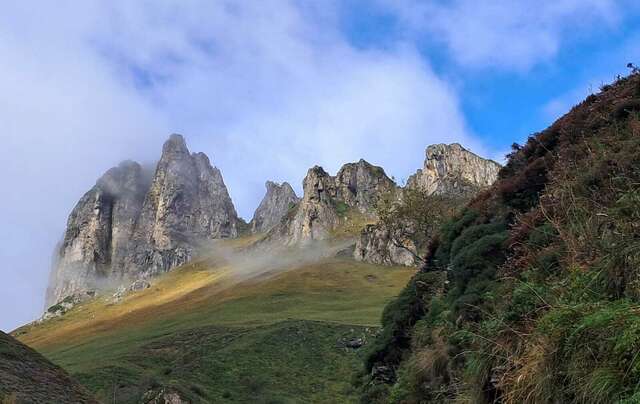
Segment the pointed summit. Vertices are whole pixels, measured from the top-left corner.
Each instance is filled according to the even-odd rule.
[[[411,176],[406,184],[408,188],[420,189],[430,194],[443,194],[465,196],[471,195],[482,189],[489,187],[496,179],[501,166],[492,160],[485,159],[467,150],[457,143],[451,144],[437,144],[428,146],[425,153],[424,167]]]
[[[252,232],[257,233],[266,232],[279,223],[282,218],[286,215],[288,211],[294,207],[300,200],[296,195],[289,183],[285,182],[278,184],[268,180],[265,184],[267,191],[263,199],[255,212],[252,220],[250,224]]]
[[[218,238],[237,237],[239,220],[219,169],[211,166],[208,156],[202,153],[191,154],[182,135],[172,134],[163,146],[162,154],[151,181],[147,180],[139,163],[128,161],[106,172],[95,185],[78,203],[69,217],[66,233],[55,264],[47,297],[47,304],[51,305],[72,294],[82,293],[103,284],[116,284],[132,279],[164,272],[189,261],[201,243]]]
[[[186,142],[183,136],[179,134],[171,134],[169,138],[165,142],[163,146],[162,155],[171,154],[189,154],[189,151],[187,147]]]

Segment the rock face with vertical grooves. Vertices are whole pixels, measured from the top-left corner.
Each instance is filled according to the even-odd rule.
[[[361,215],[372,218],[375,216],[374,207],[376,201],[384,192],[392,192],[397,189],[396,185],[385,173],[381,167],[374,166],[363,160],[353,163],[345,164],[339,171],[335,177],[328,174],[322,167],[316,166],[309,170],[304,180],[303,185],[304,194],[302,199],[295,209],[289,212],[280,223],[269,232],[267,239],[281,242],[286,245],[304,244],[316,240],[323,240],[329,238],[331,234],[345,219],[349,211],[357,212]]]
[[[46,298],[47,306],[54,304],[64,297],[99,287],[97,283],[99,279],[105,281],[121,277],[124,269],[124,261],[130,250],[135,224],[141,210],[148,185],[145,181],[142,167],[137,163],[127,161],[109,170],[97,181],[96,185],[81,198],[68,218],[66,232],[55,261]]]
[[[253,218],[250,223],[252,233],[264,233],[268,231],[280,222],[290,209],[293,209],[300,200],[296,195],[290,184],[286,182],[278,184],[268,180],[265,185],[267,191],[260,204],[254,214]]]
[[[418,252],[414,243],[409,240],[405,241],[401,244],[395,242],[390,233],[390,231],[383,226],[378,224],[369,224],[363,229],[356,243],[354,250],[354,258],[358,261],[363,261],[381,265],[391,265],[414,266],[416,262],[415,256]]]
[[[411,176],[407,183],[407,187],[422,190],[428,194],[433,194],[465,196],[470,196],[492,185],[496,179],[501,166],[492,160],[485,159],[465,149],[459,144],[455,143],[449,145],[443,144],[438,144],[427,147],[424,167]]]
[[[211,165],[207,156],[201,153],[190,154],[183,137],[173,134],[164,145],[161,158],[150,182],[138,163],[125,162],[105,173],[91,190],[81,198],[69,217],[66,232],[55,261],[46,300],[47,305],[51,305],[68,296],[163,272],[191,260],[201,242],[218,238],[237,237],[239,220],[219,170]]]
[[[133,236],[134,244],[125,264],[126,272],[148,275],[155,275],[187,262],[192,258],[199,242],[219,238],[237,237],[238,217],[219,170],[211,166],[208,157],[202,153],[190,154],[183,137],[179,135],[172,135],[164,145],[162,155],[144,202],[138,222]]]

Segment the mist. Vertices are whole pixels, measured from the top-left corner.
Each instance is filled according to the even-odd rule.
[[[0,163],[4,187],[0,205],[0,305],[8,309],[0,311],[0,329],[9,330],[36,318],[41,314],[50,267],[50,258],[73,206],[103,172],[128,158],[142,163],[158,160],[162,144],[171,132],[184,134],[191,152],[203,151],[221,171],[239,215],[249,220],[264,193],[264,181],[289,182],[299,195],[306,170],[317,163],[334,174],[342,164],[363,159],[380,166],[400,183],[422,165],[427,144],[458,142],[478,154],[500,160],[499,152],[505,150],[522,128],[502,127],[477,134],[468,123],[468,105],[484,104],[494,85],[514,76],[496,76],[495,72],[535,72],[535,67],[552,63],[570,38],[581,40],[585,27],[608,29],[638,10],[625,1],[623,7],[610,0],[542,2],[537,19],[530,19],[528,2],[491,2],[490,13],[484,13],[468,1],[444,2],[414,0],[361,2],[273,0],[250,2],[192,0],[183,3],[169,0],[131,2],[126,0],[80,2],[68,0],[46,3],[29,0],[4,4],[0,19],[0,87],[5,95],[0,102]],[[483,82],[477,72],[488,73],[488,84],[469,92],[468,82]],[[510,139],[493,140],[505,131]],[[636,46],[632,36],[623,42]],[[545,95],[533,101],[544,104]]]

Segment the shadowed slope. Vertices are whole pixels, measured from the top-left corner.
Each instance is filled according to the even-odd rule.
[[[50,362],[40,354],[4,333],[0,331],[0,402],[19,403],[38,403],[53,402],[62,404],[67,403],[92,403],[96,402],[87,392],[62,369]]]

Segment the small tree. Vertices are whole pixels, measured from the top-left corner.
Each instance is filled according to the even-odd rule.
[[[393,192],[386,193],[380,198],[376,206],[376,212],[379,218],[379,224],[388,231],[391,242],[396,246],[409,252],[419,261],[424,262],[421,252],[435,232],[443,223],[444,219],[452,215],[461,203],[461,199],[436,195],[430,195],[419,189],[406,188],[400,194]],[[417,249],[417,253],[410,247],[412,243]]]

